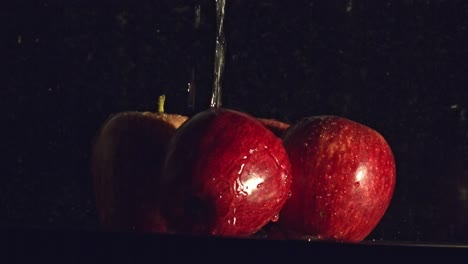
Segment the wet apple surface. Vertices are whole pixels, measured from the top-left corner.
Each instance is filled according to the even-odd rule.
[[[163,180],[160,185],[165,198],[163,213],[167,221],[169,232],[225,236],[250,236],[272,220],[276,221],[280,210],[289,196],[291,181],[290,163],[281,140],[257,120],[247,114],[232,110],[220,108],[212,108],[195,115],[179,128],[170,143]]]
[[[391,148],[383,137],[376,131],[362,124],[340,117],[332,116],[306,117],[290,128],[284,136],[284,143],[290,159],[294,179],[291,187],[292,195],[285,205],[280,215],[279,226],[292,236],[314,236],[319,239],[336,240],[354,242],[362,241],[373,229],[383,216],[392,198],[396,179],[395,161]]]

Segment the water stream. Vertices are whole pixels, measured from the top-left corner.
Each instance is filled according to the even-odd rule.
[[[225,60],[225,46],[226,48],[224,33],[224,24],[225,4],[225,0],[215,0],[216,4],[216,16],[217,20],[216,41],[215,51],[214,72],[214,78],[212,90],[211,107],[221,107],[222,103],[222,91],[222,77],[224,68]]]
[[[187,103],[187,107],[190,113],[193,113],[195,110],[196,104],[195,106],[196,100],[196,79],[195,81],[196,73],[196,61],[197,57],[196,56],[197,52],[194,48],[194,54],[191,56],[195,56],[192,59],[192,66],[190,72],[190,80],[188,83],[187,91],[188,93]],[[198,4],[195,6],[194,21],[194,30],[196,31],[198,30],[200,26],[201,14],[201,6],[202,5]]]

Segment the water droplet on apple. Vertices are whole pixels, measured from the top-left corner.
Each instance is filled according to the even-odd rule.
[[[249,154],[252,154],[259,149],[255,148],[252,148],[250,149],[249,150]]]
[[[259,188],[263,185],[263,183],[259,183],[259,185],[258,183],[256,187]]]
[[[242,163],[240,168],[238,172],[238,175],[241,175],[244,169],[245,165],[245,163]]]
[[[249,194],[245,191],[244,192],[244,187],[245,187],[241,181],[240,178],[237,178],[235,184],[236,197],[237,196],[241,195],[245,196]]]
[[[277,222],[279,219],[279,214],[278,213],[274,215],[270,220],[273,222]]]
[[[290,190],[287,195],[287,199],[288,199],[292,196],[292,192]]]
[[[354,185],[355,187],[359,187],[360,186],[360,182],[355,182]]]

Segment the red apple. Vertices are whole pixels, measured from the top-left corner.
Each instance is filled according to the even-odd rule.
[[[345,118],[334,116],[319,116],[305,118],[291,127],[284,136],[284,144],[289,156],[292,168],[293,182],[291,187],[292,195],[283,208],[280,217],[278,225],[291,236],[313,236],[320,239],[349,242],[359,242],[366,238],[380,221],[389,206],[394,190],[396,173],[394,157],[390,147],[382,135],[367,126]]]
[[[276,135],[279,137],[282,137],[287,129],[290,127],[290,124],[283,122],[273,118],[257,118],[260,122],[268,128]]]
[[[176,114],[147,112],[127,111],[115,114],[107,119],[97,133],[92,149],[91,162],[91,171],[93,178],[97,213],[102,227],[107,230],[120,231],[152,231],[163,232],[165,227],[159,213],[159,202],[157,180],[161,175],[168,142],[179,126],[189,118]]]
[[[165,193],[163,212],[170,232],[187,234],[244,237],[255,233],[271,220],[276,221],[280,210],[288,197],[291,182],[289,161],[281,139],[276,136],[256,119],[247,114],[234,110],[219,108],[210,108],[192,117],[178,129],[170,142],[164,176],[160,186]]]

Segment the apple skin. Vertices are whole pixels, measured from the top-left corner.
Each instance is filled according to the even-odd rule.
[[[287,129],[290,127],[290,124],[280,121],[276,119],[270,118],[257,118],[261,123],[269,129],[277,136],[282,138]]]
[[[103,229],[113,231],[161,232],[165,232],[165,224],[159,213],[159,200],[157,188],[158,180],[161,176],[168,142],[179,126],[189,118],[185,116],[175,114],[129,111],[114,114],[105,121],[99,130],[93,142],[91,158],[91,173],[93,178],[96,207],[99,220]]]
[[[291,181],[290,163],[281,140],[252,116],[239,111],[223,108],[210,108],[192,117],[177,130],[170,143],[163,180],[160,185],[166,199],[163,205],[163,214],[168,226],[168,232],[196,235],[204,235],[242,237],[250,236],[259,230],[271,220],[276,222],[280,210],[289,197]]]
[[[380,221],[387,209],[393,196],[396,179],[396,170],[394,157],[390,147],[382,135],[373,129],[354,121],[342,117],[332,116],[317,116],[304,118],[289,129],[284,136],[284,144],[289,156],[292,168],[293,182],[291,187],[292,195],[288,200],[281,211],[278,226],[290,236],[297,238],[311,236],[321,240],[348,242],[359,242],[365,239]]]

